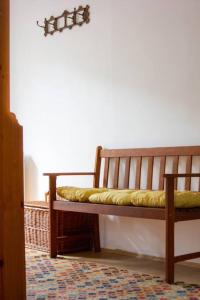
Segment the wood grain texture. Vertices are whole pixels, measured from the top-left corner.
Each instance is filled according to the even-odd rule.
[[[151,190],[152,188],[153,173],[153,169],[154,157],[149,157],[148,160],[147,176],[147,189]]]
[[[110,205],[86,203],[81,203],[67,202],[56,200],[58,201],[54,201],[53,207],[58,210],[71,211],[87,212],[94,213],[111,215],[124,216],[137,217],[141,218],[154,219],[165,220],[166,215],[164,208],[156,208],[142,207],[122,206]],[[200,208],[192,208],[188,209],[175,209],[175,221],[193,220],[200,219]]]
[[[109,160],[110,162],[109,158],[105,158],[104,172],[103,179],[103,187],[106,188],[108,187],[108,181],[109,167]]]
[[[97,188],[99,187],[100,175],[101,163],[101,159],[100,155],[102,148],[101,146],[98,146],[96,149],[95,165],[94,171],[95,175],[94,173],[93,187]]]
[[[46,172],[42,174],[45,176],[57,176],[55,177],[60,176],[81,176],[94,175],[97,173],[93,172],[65,172],[51,173],[53,172],[47,173]]]
[[[57,232],[58,228],[57,223],[57,213],[53,208],[53,204],[56,198],[56,177],[55,175],[51,175],[50,177],[49,175],[49,210],[50,228],[49,236],[50,246],[50,256],[51,258],[55,258],[57,255]]]
[[[0,300],[26,299],[25,263],[24,223],[23,192],[23,135],[22,128],[18,123],[14,115],[10,113],[10,96],[9,89],[10,85],[9,66],[9,0],[2,0],[0,3],[0,182],[1,186],[0,209],[0,259],[2,263],[0,279]]]
[[[177,174],[173,173],[175,174],[164,174],[164,177],[168,178],[172,177],[176,178],[177,177],[183,178],[181,177],[192,177],[190,178],[195,177],[200,177],[200,173],[190,173],[192,174],[188,173],[178,173],[180,174],[176,173]]]
[[[139,218],[153,219],[164,220],[165,218],[165,209],[163,208],[152,208],[128,206],[109,205],[99,204],[71,202],[57,200],[56,202],[55,200],[53,206],[55,210],[67,211],[88,212],[92,214],[99,214],[110,215],[123,216]]]
[[[113,184],[113,188],[116,189],[118,188],[119,176],[119,172],[120,158],[116,157],[118,158],[115,158],[115,162],[114,173]]]
[[[95,165],[94,170],[94,176],[93,187],[98,188],[99,186],[100,180],[101,162],[101,158],[100,154],[102,150],[102,146],[98,146],[96,149]],[[94,248],[96,252],[100,252],[100,243],[99,226],[99,215],[97,214],[96,213],[93,219],[93,229],[92,227],[93,235],[93,240]]]
[[[200,150],[200,146],[182,146],[178,147],[165,147],[145,148],[125,149],[102,149],[101,152],[101,157],[110,157],[114,158],[115,157],[135,157],[140,156],[147,157],[152,156],[156,157],[167,156],[174,156],[178,155],[185,156],[191,155],[195,156],[199,156]]]
[[[160,160],[160,166],[159,181],[159,190],[163,190],[164,188],[164,178],[163,176],[165,172],[166,160],[166,156],[162,156]]]
[[[186,165],[186,173],[191,173],[192,169],[192,156],[188,156],[187,158]],[[185,180],[185,190],[190,190],[191,186],[191,177],[186,177]]]
[[[95,252],[99,252],[101,251],[100,244],[99,228],[99,216],[98,214],[94,214],[93,217],[93,244]]]
[[[174,197],[174,184],[175,178],[171,177],[170,177],[166,179],[166,210],[165,208],[166,214],[166,282],[170,284],[174,282],[174,226],[175,218]]]
[[[187,260],[198,258],[200,257],[200,252],[194,252],[196,253],[192,253],[183,255],[176,256],[174,257],[174,261],[175,263]]]
[[[126,160],[125,165],[125,169],[124,184],[124,188],[127,189],[129,188],[129,183],[130,171],[131,157],[127,157]]]
[[[142,157],[137,157],[136,165],[136,169],[135,184],[135,189],[140,189],[141,177],[141,171],[142,161]]]
[[[179,160],[179,156],[177,155],[175,156],[174,156],[173,160],[172,173],[174,174],[178,173],[178,168]],[[177,189],[177,179],[175,179],[174,182],[174,188]]]
[[[6,105],[8,105],[9,95],[9,85],[8,87],[9,79],[8,81],[9,59],[8,55],[9,47],[9,28],[6,19],[10,20],[9,19],[9,1],[1,1],[0,4],[0,137],[4,136],[3,135],[3,124],[2,119],[6,111]],[[0,150],[0,178],[1,188],[0,211],[0,241],[3,241],[4,235],[3,229],[4,211],[5,210],[4,201],[2,198],[3,194],[3,186],[2,188],[3,181],[4,171],[2,162],[4,153],[3,152],[2,141],[1,139]],[[0,246],[0,258],[1,262],[0,273],[0,299],[4,299],[3,271],[3,254],[4,250],[1,244]],[[4,51],[3,44],[5,42],[5,49]]]
[[[180,209],[176,209],[175,214],[175,220],[176,222],[180,221],[195,220],[200,219],[200,208],[185,208],[187,209],[182,208]]]

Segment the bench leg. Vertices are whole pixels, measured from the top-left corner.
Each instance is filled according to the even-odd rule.
[[[99,252],[101,251],[100,244],[99,228],[99,215],[97,214],[94,215],[93,224],[93,243],[95,252]]]
[[[53,209],[53,202],[56,198],[56,177],[54,176],[50,176],[49,181],[49,222],[50,227],[49,232],[49,239],[50,257],[52,258],[56,258],[57,256],[57,219],[58,215],[57,211]]]
[[[52,258],[56,258],[57,256],[57,211],[53,210],[50,215],[51,215],[50,218],[50,257]]]
[[[170,284],[174,283],[174,234],[175,218],[174,197],[174,178],[172,177],[168,177],[170,178],[166,178],[166,211],[165,209],[166,215],[165,214],[166,224],[166,282]]]
[[[170,284],[174,283],[174,264],[175,266],[174,259],[174,222],[173,217],[170,221],[170,218],[166,220],[166,282]]]

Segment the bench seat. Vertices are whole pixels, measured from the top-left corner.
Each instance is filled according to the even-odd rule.
[[[57,188],[57,200],[66,200],[76,202],[83,202],[97,204],[102,204],[126,206],[152,207],[159,208],[165,207],[166,200],[164,191],[158,191],[126,189],[118,189],[92,188],[84,188],[63,186]],[[200,192],[186,191],[174,191],[174,206],[177,208],[193,208],[200,207]]]
[[[70,211],[86,213],[108,215],[123,216],[139,218],[149,219],[166,220],[166,212],[164,208],[137,207],[133,206],[125,206],[98,204],[86,203],[80,202],[76,202],[64,200],[56,200],[53,205],[53,209],[61,211]],[[200,219],[200,208],[177,208],[175,211],[175,215],[174,222],[182,221]]]

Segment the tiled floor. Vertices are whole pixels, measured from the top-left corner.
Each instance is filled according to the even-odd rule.
[[[124,267],[138,272],[142,272],[150,274],[154,274],[164,278],[164,266],[165,268],[164,260],[157,258],[152,258],[147,256],[143,256],[137,255],[116,251],[107,250],[103,250],[99,253],[89,252],[83,252],[74,254],[70,254],[70,257],[76,258],[79,260],[89,261],[93,261],[101,263],[104,263],[116,266]],[[187,283],[193,283],[200,284],[200,264],[197,264],[185,262],[183,263],[176,264],[175,281],[183,281]]]

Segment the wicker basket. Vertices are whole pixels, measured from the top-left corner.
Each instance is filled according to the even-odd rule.
[[[24,211],[25,219],[25,243],[26,247],[30,248],[44,251],[48,251],[49,249],[49,213],[48,206],[46,202],[38,202],[33,202],[27,203],[26,202]]]
[[[66,253],[85,250],[92,250],[92,219],[91,215],[83,213],[69,212],[58,212],[58,234],[57,238],[58,244],[57,243],[58,253]],[[49,251],[49,212],[48,203],[44,201],[33,201],[31,202],[26,202],[24,207],[25,221],[25,246],[29,248],[47,252]]]

